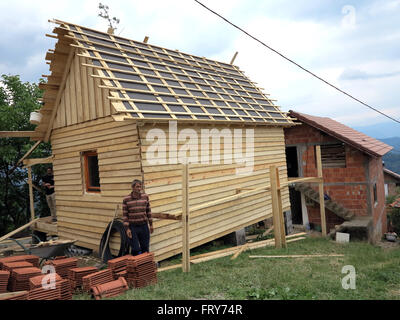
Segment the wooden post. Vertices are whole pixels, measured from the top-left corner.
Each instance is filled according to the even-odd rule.
[[[319,198],[320,206],[321,222],[322,236],[326,236],[327,235],[326,224],[325,207],[324,198],[323,175],[322,169],[321,150],[320,145],[317,145],[316,148],[317,169],[318,173],[318,178],[320,178],[321,179],[319,183]]]
[[[35,217],[34,204],[33,186],[32,179],[32,168],[30,167],[28,167],[28,179],[29,191],[30,205],[31,217],[31,221],[33,221]]]
[[[287,247],[286,242],[285,224],[284,219],[282,204],[281,188],[279,174],[279,170],[277,167],[276,170],[277,188],[278,194],[278,198],[279,214],[279,218],[281,229],[281,240],[282,246],[286,248]]]
[[[189,199],[188,192],[189,194],[188,173],[188,164],[183,164],[182,171],[182,268],[183,272],[190,272],[190,245],[189,224]]]
[[[274,227],[275,247],[278,248],[282,248],[282,237],[280,217],[279,203],[277,174],[276,167],[277,166],[273,165],[269,167],[270,171],[271,198],[272,202],[273,223]]]

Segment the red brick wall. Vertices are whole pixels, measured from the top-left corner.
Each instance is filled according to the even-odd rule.
[[[384,181],[384,175],[382,162],[382,158],[371,158],[369,168],[369,173],[371,184],[371,194],[373,198],[373,185],[375,182],[377,186],[377,203],[374,203],[374,199],[372,200],[373,214],[373,224],[378,227],[381,226],[379,230],[375,230],[375,237],[378,238],[384,233],[387,232],[387,222],[385,202]]]
[[[366,183],[368,179],[367,172],[371,181],[377,180],[379,199],[379,204],[376,208],[372,205],[374,220],[374,226],[376,226],[380,217],[382,224],[382,230],[384,230],[386,225],[386,214],[382,214],[382,209],[381,202],[384,206],[384,190],[382,160],[381,158],[375,159],[348,145],[345,145],[346,157],[346,168],[324,168],[323,172],[324,184],[335,183],[335,184],[346,183],[353,183],[350,185],[324,185],[324,191],[335,201],[358,216],[368,216],[368,192]],[[315,155],[315,144],[322,144],[328,142],[341,142],[334,138],[325,134],[318,130],[310,126],[304,124],[300,126],[285,129],[285,141],[286,145],[308,144],[303,151],[301,162],[304,177],[311,176],[317,176],[316,160]],[[319,206],[315,207],[307,206],[310,223],[320,224],[320,217]],[[340,221],[335,221],[335,214],[326,209],[327,223],[327,231],[335,224],[340,224]],[[372,185],[371,187],[371,195],[373,195]],[[372,169],[367,169],[370,165]],[[368,164],[371,160],[371,165]]]

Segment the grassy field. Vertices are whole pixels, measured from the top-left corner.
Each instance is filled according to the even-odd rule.
[[[191,266],[191,272],[185,274],[179,269],[171,270],[158,273],[158,284],[141,289],[133,289],[114,299],[128,300],[133,299],[137,300],[156,299],[168,300],[187,299],[296,299],[327,299],[331,300],[340,299],[400,299],[400,248],[385,249],[362,242],[352,242],[348,244],[338,244],[331,240],[319,238],[308,238],[304,240],[288,244],[288,248],[279,250],[272,247],[263,248],[244,252],[235,260],[225,257]],[[306,259],[302,258],[250,259],[249,255],[317,254],[330,254],[332,253],[344,254],[344,257],[313,258]],[[342,268],[347,265],[354,266],[356,274],[356,289],[350,289],[346,290],[342,288],[342,280],[347,274],[342,273]],[[89,295],[74,295],[74,300],[90,299]]]

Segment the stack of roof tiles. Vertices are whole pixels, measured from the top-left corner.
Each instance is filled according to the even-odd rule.
[[[0,300],[27,300],[28,298],[28,291],[19,291],[21,292],[17,292],[0,294]]]
[[[11,274],[11,278],[9,282],[9,291],[14,291],[12,292],[18,291],[29,290],[30,288],[30,278],[37,276],[42,274],[40,269],[35,267],[29,267],[27,268],[22,268],[14,269]]]
[[[62,258],[60,259],[56,259],[49,261],[48,261],[43,265],[50,265],[54,266],[56,273],[60,275],[62,278],[67,279],[68,277],[68,270],[77,267],[77,261],[79,261],[75,258]]]
[[[157,283],[157,269],[156,264],[154,260],[154,253],[144,253],[137,256],[133,256],[128,260],[127,267],[127,280],[130,287],[139,288],[144,287],[148,285]]]
[[[90,292],[91,287],[109,282],[110,282],[114,281],[111,269],[106,269],[101,271],[100,271],[87,275],[82,278],[83,286],[83,290],[87,292]]]
[[[39,288],[43,286],[43,282],[42,284],[44,278],[49,276],[50,275],[43,274],[42,275],[36,276],[29,279],[30,286],[30,290],[33,290]],[[55,274],[55,279],[54,277],[55,282],[58,282],[64,280],[57,274]],[[48,280],[53,280],[52,276],[51,278],[46,279],[44,285],[50,284]]]
[[[13,262],[25,261],[30,263],[35,267],[39,267],[39,257],[34,255],[18,255],[16,256],[7,257],[3,258],[0,258],[0,269],[3,269],[3,265],[4,263]]]
[[[125,255],[108,261],[108,266],[112,271],[114,280],[116,280],[121,276],[125,278],[127,277],[127,264],[128,260],[133,256],[131,255]]]
[[[0,272],[0,294],[3,293],[5,293],[7,291],[7,287],[10,274],[10,272],[8,271],[3,270],[1,271]]]
[[[55,287],[53,288],[49,288],[39,287],[29,291],[28,296],[28,300],[61,300],[61,290],[60,285],[55,285]],[[63,280],[66,281],[68,280]]]
[[[90,291],[93,297],[97,300],[108,297],[114,297],[119,295],[125,292],[129,289],[128,285],[126,281],[123,277],[120,277],[119,279],[109,282],[102,284],[92,286]]]
[[[11,272],[15,269],[21,268],[34,267],[33,264],[26,261],[19,261],[17,262],[7,262],[3,263],[3,270],[9,271]]]
[[[68,274],[68,278],[70,282],[72,290],[73,289],[80,288],[83,286],[83,282],[82,278],[86,276],[87,275],[97,272],[99,270],[95,267],[82,267],[80,268],[75,268],[69,269]]]
[[[58,275],[56,274],[56,280],[54,288],[44,288],[41,283],[43,278],[45,275],[40,276],[34,278],[36,279],[31,279],[31,290],[29,293],[28,300],[72,300],[72,289],[71,291],[69,280],[63,279]]]

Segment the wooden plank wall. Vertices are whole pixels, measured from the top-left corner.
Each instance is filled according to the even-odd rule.
[[[281,183],[287,182],[286,164],[283,129],[270,127],[256,127],[254,137],[254,144],[255,156],[253,174],[246,176],[236,175],[236,168],[244,165],[233,164],[213,165],[194,165],[189,172],[189,191],[190,207],[232,195],[236,194],[236,188],[243,187],[258,187],[269,184],[269,165],[274,164],[279,168]],[[190,213],[190,227],[191,247],[197,246],[264,219],[272,215],[270,192],[261,192],[248,197],[206,208]],[[181,164],[154,165],[147,160],[147,151],[154,141],[146,139],[147,133],[155,126],[149,124],[139,128],[139,136],[141,143],[141,153],[146,193],[149,195],[153,212],[165,212],[170,213],[180,209],[182,205],[181,178]],[[155,223],[155,231],[151,239],[151,250],[155,252],[157,259],[161,260],[181,252],[182,248],[182,225],[181,221],[162,220]],[[290,208],[290,203],[288,189],[283,190],[283,207],[285,211]],[[200,138],[200,130],[206,126],[197,126],[179,125],[179,130],[186,128],[195,129]],[[167,126],[157,124],[156,127],[168,133]],[[224,127],[208,126],[209,129],[214,128],[222,129]],[[180,142],[178,148],[186,142]],[[210,156],[212,146],[210,140]],[[168,134],[165,140],[168,144]],[[245,148],[243,143],[243,153]]]
[[[147,151],[152,142],[146,140],[147,133],[154,125],[146,125],[138,129],[134,121],[116,122],[110,117],[103,118],[54,130],[51,137],[53,149],[58,223],[58,233],[61,238],[78,239],[77,244],[97,251],[102,236],[108,223],[112,218],[116,207],[131,190],[130,183],[136,178],[145,180],[145,192],[149,194],[153,212],[173,212],[182,208],[181,164],[152,165],[147,160]],[[190,169],[189,182],[189,198],[191,207],[235,194],[238,187],[258,187],[269,184],[269,165],[274,164],[279,166],[282,184],[287,180],[283,128],[259,127],[255,129],[255,155],[254,172],[247,176],[236,175],[237,164],[209,165],[195,165]],[[191,247],[197,246],[271,216],[271,202],[269,192],[261,192],[248,197],[190,212],[190,224]],[[182,226],[180,221],[162,220],[155,219],[154,225],[155,230],[151,238],[151,250],[155,252],[158,261],[182,252]],[[98,151],[101,194],[89,194],[85,192],[82,158],[81,152],[93,150]],[[118,235],[113,235],[111,247],[116,255],[120,242]],[[288,190],[283,190],[284,210],[290,208]],[[156,125],[168,134],[166,125]],[[200,133],[201,127],[194,128]],[[190,128],[187,124],[181,128]],[[210,141],[210,155],[212,146]]]
[[[77,244],[91,249],[98,250],[101,237],[114,214],[117,204],[122,204],[122,198],[129,193],[131,181],[135,178],[141,178],[138,143],[136,124],[132,122],[115,122],[111,116],[104,118],[54,130],[51,137],[54,160],[53,164],[55,184],[58,222],[58,233],[61,238],[78,239]],[[98,152],[101,193],[86,193],[85,188],[81,152],[94,150]],[[112,248],[119,249],[119,237],[112,237]]]
[[[76,56],[73,59],[63,94],[62,95],[55,120],[53,124],[53,128],[60,128],[108,116],[115,112],[112,109],[110,101],[107,97],[109,94],[109,90],[99,88],[101,81],[100,79],[91,77],[91,75],[100,73],[103,71],[81,65],[84,63],[88,63],[87,58]]]

